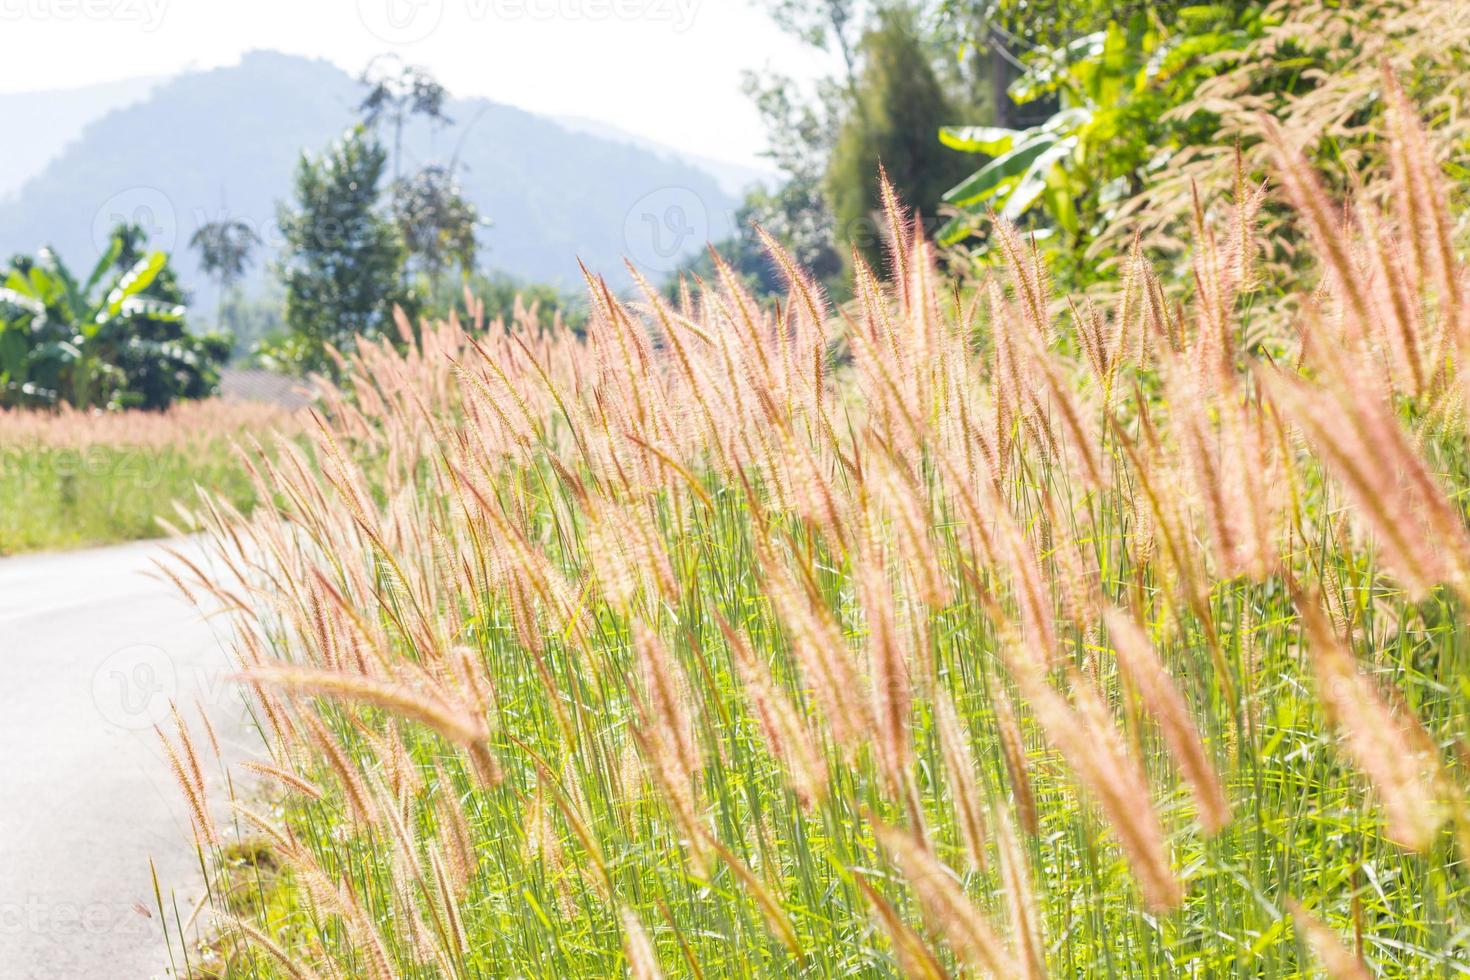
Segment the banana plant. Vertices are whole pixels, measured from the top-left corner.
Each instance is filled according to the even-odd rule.
[[[0,405],[43,404],[54,402],[56,391],[39,387],[31,377],[33,337],[37,326],[44,326],[45,309],[43,305],[9,288],[0,288]]]
[[[958,150],[989,155],[992,159],[959,185],[947,192],[942,199],[960,212],[941,229],[939,236],[942,244],[953,244],[969,234],[975,216],[984,205],[1014,222],[1049,192],[1053,197],[1048,206],[1057,221],[1065,230],[1076,231],[1076,213],[1069,200],[1066,159],[1076,153],[1080,143],[1079,128],[1092,118],[1091,108],[1079,107],[1061,111],[1039,125],[1022,131],[990,127],[944,128],[939,135],[945,145]]]
[[[1182,7],[1168,27],[1142,13],[1059,47],[1028,54],[1028,69],[1008,89],[1017,104],[1052,96],[1059,110],[1039,125],[1021,130],[983,126],[941,128],[939,139],[950,148],[991,157],[982,167],[946,194],[944,199],[957,213],[939,232],[940,243],[952,245],[970,235],[982,214],[991,210],[1015,222],[1039,208],[1051,224],[1038,223],[1040,235],[1061,235],[1073,241],[1086,235],[1089,224],[1105,217],[1106,207],[1136,191],[1144,175],[1170,151],[1170,109],[1187,99],[1211,65],[1210,56],[1245,43],[1257,25],[1250,20],[1238,21],[1234,12],[1221,4]]]
[[[42,249],[34,258],[18,257],[0,278],[0,404],[54,404],[62,401],[80,407],[164,407],[176,397],[197,397],[210,391],[229,343],[222,338],[194,336],[187,331],[181,293],[174,281],[166,253],[155,251],[139,255],[137,230],[121,225],[84,283],[79,282],[52,249]]]

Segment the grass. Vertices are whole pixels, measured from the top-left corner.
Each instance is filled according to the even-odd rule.
[[[363,343],[351,360],[352,390],[327,395],[328,429],[257,471],[258,496],[280,502],[249,520],[215,514],[216,567],[178,569],[185,588],[234,608],[271,806],[206,797],[209,735],[180,717],[166,740],[220,917],[211,975],[245,977],[697,976],[1306,977],[1448,977],[1469,974],[1466,788],[1470,569],[1462,368],[1470,342],[1461,266],[1439,237],[1447,216],[1417,125],[1400,99],[1392,114],[1400,212],[1346,251],[1334,208],[1283,140],[1279,180],[1327,274],[1307,345],[1252,329],[1252,216],[1261,199],[1243,180],[1220,214],[1199,214],[1195,289],[1183,307],[1136,254],[1118,307],[1104,314],[1050,297],[1041,265],[1014,229],[995,227],[1010,268],[975,310],[933,272],[927,245],[893,205],[894,273],[885,283],[859,268],[853,305],[837,316],[773,242],[793,289],[780,314],[758,310],[728,272],[678,305],[622,306],[596,280],[587,337],[545,334],[532,323],[426,327],[416,348]],[[283,873],[245,915],[230,899],[258,873],[229,857],[238,840],[265,842]],[[175,969],[202,966],[173,929]],[[241,577],[260,586],[247,604],[233,585]]]
[[[159,518],[179,523],[173,502],[195,500],[197,486],[204,486],[246,513],[255,505],[254,488],[231,442],[249,433],[263,436],[270,430],[296,431],[300,424],[285,414],[263,406],[181,405],[166,413],[125,412],[111,415],[75,413],[7,412],[0,415],[0,555],[105,545],[163,536]]]

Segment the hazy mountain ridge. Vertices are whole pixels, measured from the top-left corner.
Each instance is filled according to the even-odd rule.
[[[92,121],[114,110],[142,99],[164,79],[157,77],[144,77],[63,90],[0,94],[0,119],[4,119],[10,133],[24,134],[24,138],[8,140],[0,157],[0,201],[6,199],[28,179],[38,174]]]
[[[278,202],[289,198],[300,152],[317,153],[354,122],[362,91],[351,76],[325,61],[256,51],[235,66],[182,75],[159,85],[144,99],[95,119],[47,167],[0,204],[0,254],[29,251],[50,243],[75,267],[87,266],[97,256],[110,224],[125,218],[144,223],[158,246],[175,252],[182,281],[200,300],[213,294],[186,243],[204,222],[229,215],[255,225],[273,257],[282,240],[275,226]],[[736,203],[712,175],[631,142],[572,131],[556,121],[486,99],[466,99],[449,103],[450,125],[437,129],[417,122],[405,128],[402,170],[457,155],[465,193],[492,223],[482,234],[482,264],[527,279],[576,285],[578,257],[619,285],[629,282],[621,260],[627,255],[657,276],[725,231]],[[263,280],[264,254],[251,275],[252,288]]]
[[[627,143],[688,164],[713,176],[727,193],[739,197],[756,185],[772,185],[780,180],[780,173],[773,168],[758,168],[686,151],[590,118],[575,116],[558,115],[552,118],[574,132],[583,133],[610,140]]]

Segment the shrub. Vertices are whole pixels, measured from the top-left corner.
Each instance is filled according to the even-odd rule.
[[[231,345],[228,338],[217,334],[195,335],[186,329],[184,300],[164,252],[142,252],[143,232],[135,226],[121,225],[114,231],[108,248],[84,283],[79,283],[59,257],[45,248],[35,258],[17,256],[0,279],[0,407],[69,405],[83,407],[163,409],[177,399],[202,398],[212,393]]]

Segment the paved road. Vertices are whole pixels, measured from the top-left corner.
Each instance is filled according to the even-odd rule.
[[[144,544],[66,554],[0,559],[0,979],[100,978],[126,980],[164,975],[167,965],[159,919],[135,912],[134,903],[155,909],[148,859],[156,861],[166,900],[172,886],[185,917],[202,891],[185,810],[151,726],[165,717],[171,695],[189,717],[196,696],[211,714],[227,758],[244,756],[256,741],[244,715],[214,623],[207,623],[167,585],[145,575],[159,546]],[[223,780],[205,748],[206,776],[217,799]]]

